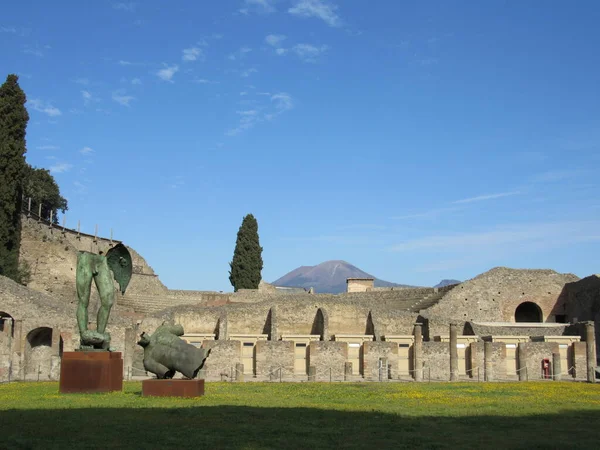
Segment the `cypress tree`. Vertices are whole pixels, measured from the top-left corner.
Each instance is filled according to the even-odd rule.
[[[25,94],[18,84],[18,77],[11,73],[0,88],[0,274],[16,280],[20,277],[18,267],[21,233],[21,215],[23,183],[26,173],[25,154],[26,150],[25,141],[26,129],[29,116],[25,107],[26,99]]]
[[[262,254],[262,248],[259,243],[258,228],[257,220],[252,214],[248,214],[244,218],[237,234],[237,239],[232,262],[230,264],[229,279],[235,291],[242,289],[257,289],[261,279],[261,272],[263,267]]]

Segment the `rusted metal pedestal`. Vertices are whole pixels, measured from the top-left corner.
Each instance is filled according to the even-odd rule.
[[[62,356],[61,363],[59,390],[60,393],[93,393],[100,392],[121,391],[123,387],[123,361],[121,352],[95,351],[76,351],[74,352],[64,352]]]
[[[204,395],[204,379],[147,379],[142,382],[142,396],[156,396],[179,397],[196,397]]]

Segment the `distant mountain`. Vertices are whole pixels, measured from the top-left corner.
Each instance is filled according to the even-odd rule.
[[[455,284],[461,283],[461,281],[453,279],[443,279],[437,284],[433,287],[436,288],[443,287]]]
[[[399,284],[381,280],[344,261],[338,260],[333,260],[324,262],[315,266],[302,266],[295,269],[270,284],[277,286],[302,287],[308,289],[313,286],[315,293],[339,293],[346,292],[347,285],[346,278],[375,278],[374,283],[374,287],[414,287],[407,285]]]

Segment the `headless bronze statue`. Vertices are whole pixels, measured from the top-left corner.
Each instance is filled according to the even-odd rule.
[[[110,334],[106,332],[109,315],[114,302],[114,288],[112,276],[118,283],[123,295],[132,276],[132,261],[130,253],[123,244],[119,244],[109,250],[106,255],[80,251],[77,260],[76,285],[78,300],[77,319],[80,335],[80,348],[86,350],[97,349],[110,350]],[[88,330],[88,310],[92,280],[94,281],[100,297],[100,305],[97,315],[97,325],[96,330]]]

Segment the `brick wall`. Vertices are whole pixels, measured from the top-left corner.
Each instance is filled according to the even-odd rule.
[[[423,380],[437,380],[448,381],[450,378],[450,359],[449,344],[441,342],[423,342],[423,359],[424,365]]]
[[[559,353],[559,343],[533,342],[528,342],[526,343],[519,343],[518,348],[519,368],[521,369],[527,366],[527,375],[529,380],[542,379],[542,360],[547,358],[552,364],[552,353]],[[550,367],[550,374],[552,374],[552,370]]]
[[[202,348],[211,349],[211,353],[206,360],[202,371],[207,379],[220,379],[222,373],[226,374],[229,379],[237,363],[241,363],[241,341],[233,340],[221,341],[205,340],[202,344]]]
[[[282,369],[282,377],[293,376],[294,372],[294,363],[295,359],[294,350],[294,342],[290,341],[258,341],[256,344],[256,377],[268,377],[270,373],[275,371],[280,368]]]
[[[348,345],[346,342],[326,341],[312,341],[309,347],[309,366],[316,366],[316,381],[329,381],[331,376],[332,381],[344,381],[344,366],[348,356]]]
[[[398,378],[398,344],[394,342],[374,342],[368,341],[363,343],[363,372],[365,380],[374,381],[379,380],[379,358],[387,358],[387,364],[389,368],[389,374],[393,380]],[[382,376],[387,379],[388,375],[387,367]]]

